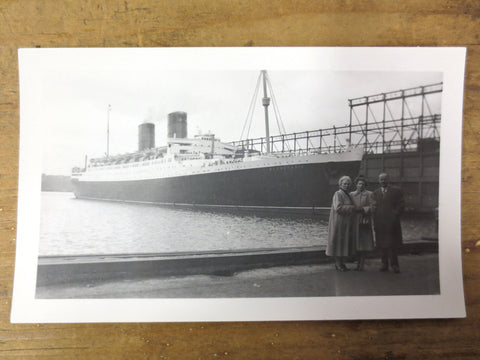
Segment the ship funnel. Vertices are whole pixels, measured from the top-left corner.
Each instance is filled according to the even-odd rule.
[[[148,123],[143,123],[139,125],[138,130],[138,150],[141,151],[149,149],[155,148],[155,124],[151,123],[146,122]]]
[[[187,138],[187,112],[177,111],[168,114],[168,138]]]

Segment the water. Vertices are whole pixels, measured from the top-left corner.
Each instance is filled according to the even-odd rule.
[[[327,222],[318,219],[304,218],[270,217],[231,213],[196,211],[185,209],[178,209],[139,204],[96,201],[76,199],[72,193],[42,192],[42,203],[39,255],[55,255],[157,253],[192,251],[229,250],[320,246],[325,248],[327,239]],[[405,242],[425,238],[432,238],[436,236],[435,222],[433,216],[403,216],[402,227]]]
[[[319,246],[326,245],[327,223],[318,219],[282,218],[215,212],[207,212],[168,208],[139,204],[96,201],[76,199],[72,193],[43,192],[40,234],[40,255],[114,254],[125,253],[157,253],[187,251],[226,250]]]

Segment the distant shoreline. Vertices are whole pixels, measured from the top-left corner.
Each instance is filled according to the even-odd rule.
[[[71,182],[71,177],[63,175],[50,175],[42,174],[41,191],[50,192],[73,192],[73,186]]]

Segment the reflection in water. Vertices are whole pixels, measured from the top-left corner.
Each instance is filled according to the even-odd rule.
[[[138,253],[246,249],[314,246],[324,245],[326,237],[326,222],[310,218],[273,217],[219,212],[208,212],[168,208],[149,205],[85,200],[75,199],[71,193],[51,193],[43,192],[42,197],[42,208],[39,255]]]
[[[289,217],[285,216],[279,217],[230,212],[214,212],[160,207],[151,205],[85,200],[76,199],[72,193],[43,192],[41,208],[40,255],[148,253],[219,250],[325,246],[327,237],[327,222],[315,218]],[[435,223],[432,216],[405,216],[401,223],[405,241],[435,237]]]

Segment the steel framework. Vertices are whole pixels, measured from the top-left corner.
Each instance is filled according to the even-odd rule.
[[[432,110],[429,99],[436,94],[440,96],[443,89],[442,83],[362,97],[348,100],[350,111],[350,120],[348,125],[323,129],[271,136],[269,138],[270,153],[328,153],[345,151],[350,146],[363,146],[366,153],[383,153],[413,151],[417,149],[418,139],[440,139],[440,129],[441,115]],[[245,150],[264,152],[268,151],[266,138],[247,139],[233,142],[231,144]]]

